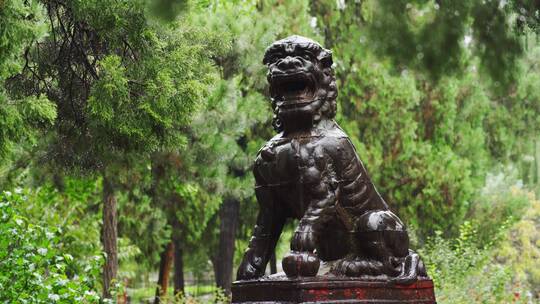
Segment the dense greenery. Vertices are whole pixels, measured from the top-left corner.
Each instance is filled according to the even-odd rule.
[[[3,191],[0,207],[0,301],[18,303],[93,303],[99,301],[143,301],[153,297],[156,282],[161,302],[193,302],[193,279],[205,286],[217,285],[225,290],[200,301],[225,301],[233,271],[247,242],[256,214],[251,164],[259,148],[273,134],[262,53],[272,41],[295,33],[314,38],[333,51],[339,90],[337,120],[351,138],[379,190],[412,231],[414,246],[421,252],[436,283],[439,303],[537,302],[540,296],[539,203],[535,197],[540,189],[540,77],[538,32],[540,7],[530,1],[429,1],[425,0],[305,1],[254,0],[248,1],[0,0],[0,186]],[[293,224],[288,225],[276,252],[278,262],[287,248]]]
[[[0,85],[0,133],[0,159],[4,160],[8,155],[11,149],[15,149],[14,144],[23,139],[32,139],[35,129],[41,127],[52,124],[57,116],[54,104],[48,101],[46,96],[39,94],[23,99],[8,95],[4,84],[7,79],[20,72],[26,65],[27,47],[34,41],[43,37],[47,32],[47,25],[45,24],[44,13],[37,1],[29,1],[25,3],[21,1],[3,1],[0,5]]]
[[[36,199],[33,193],[22,193],[20,188],[14,193],[4,191],[1,197],[0,208],[0,290],[0,301],[7,303],[98,303],[100,297],[96,292],[96,280],[99,276],[99,267],[102,260],[100,256],[96,256],[87,261],[69,254],[64,246],[70,240],[59,230],[50,230],[24,216],[25,206],[33,203],[28,201]],[[73,277],[72,273],[76,268],[79,275]]]

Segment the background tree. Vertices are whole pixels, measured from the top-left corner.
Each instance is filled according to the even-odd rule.
[[[513,4],[499,6],[497,2],[438,2],[410,1],[386,2],[366,1],[341,5],[334,1],[311,3],[312,13],[316,14],[319,32],[324,33],[326,44],[335,52],[338,83],[340,90],[340,121],[355,143],[371,174],[387,200],[424,237],[438,230],[456,234],[455,223],[461,222],[483,182],[487,170],[497,162],[508,156],[512,149],[504,145],[493,146],[496,133],[506,130],[515,134],[523,134],[511,125],[501,125],[501,112],[511,115],[507,109],[516,108],[508,103],[498,103],[497,99],[515,89],[508,85],[509,81],[522,73],[520,61],[524,48],[522,35],[512,26],[516,11],[521,9]],[[384,33],[386,39],[376,39]],[[520,121],[519,115],[510,120]],[[490,124],[497,120],[497,128]],[[514,100],[516,106],[522,101]]]
[[[255,4],[222,3],[214,7],[216,18],[206,18],[210,24],[215,23],[217,28],[227,27],[235,42],[232,54],[220,60],[224,79],[236,74],[244,88],[242,94],[249,96],[254,90],[264,94],[266,88],[264,67],[253,54],[262,54],[266,46],[276,39],[295,33],[313,37],[324,36],[325,45],[332,48],[335,54],[340,88],[340,120],[353,139],[368,167],[390,202],[425,239],[436,230],[447,231],[448,235],[457,233],[455,223],[463,221],[476,192],[481,186],[494,155],[488,144],[493,128],[487,124],[493,112],[489,105],[494,83],[487,76],[499,81],[495,70],[487,66],[486,59],[480,59],[480,49],[489,48],[489,41],[472,45],[469,40],[470,17],[474,10],[464,4],[448,4],[442,7],[428,3],[381,3],[366,1],[342,5],[338,2],[285,3],[269,1],[260,1]],[[513,32],[510,21],[511,13],[504,11],[505,20],[500,25],[504,30],[501,45],[508,43],[515,46],[500,53],[502,57],[490,62],[495,68],[504,65],[509,79],[517,72],[523,45],[517,32]],[[271,137],[270,124],[262,122],[253,138],[259,140]],[[404,41],[403,50],[391,49],[391,44],[402,39],[390,39],[411,35],[411,41]],[[230,271],[220,275],[218,270],[216,277],[218,284],[227,288]],[[430,46],[430,59],[424,60],[424,53],[418,56],[417,45],[419,49]],[[475,25],[478,35],[488,31],[487,22]],[[457,47],[443,48],[439,45],[450,38]],[[468,63],[482,66],[486,70],[479,71],[466,68]],[[466,10],[469,17],[455,16],[456,10]],[[393,31],[389,40],[379,38],[385,31]],[[434,27],[440,34],[429,36]],[[256,27],[250,25],[253,18],[257,19]],[[218,252],[223,253],[229,250],[222,246]],[[251,26],[251,32],[242,31],[247,26]],[[242,222],[254,220],[241,216]],[[403,14],[395,18],[388,18],[393,14]],[[234,204],[234,199],[223,205]],[[466,76],[457,76],[461,70]],[[419,34],[419,28],[426,33]]]
[[[148,20],[146,2],[130,1],[43,1],[49,21],[50,34],[47,39],[35,43],[26,51],[28,62],[11,89],[12,93],[27,96],[38,96],[45,95],[57,105],[58,117],[55,123],[55,132],[48,136],[46,157],[62,167],[81,172],[99,172],[103,186],[103,221],[102,240],[107,257],[104,269],[104,295],[109,298],[111,285],[117,274],[117,218],[114,176],[130,162],[145,159],[152,152],[162,148],[178,145],[183,135],[179,127],[189,122],[189,115],[201,99],[213,74],[210,58],[213,43],[218,42],[185,25],[159,26]]]
[[[0,159],[2,167],[15,143],[19,143],[24,139],[32,139],[36,129],[42,127],[48,127],[54,121],[56,114],[55,105],[48,100],[45,95],[39,95],[28,97],[13,95],[5,88],[6,83],[15,75],[25,68],[28,63],[25,59],[27,55],[27,47],[35,41],[42,39],[46,33],[45,17],[38,1],[25,1],[12,0],[0,2]]]
[[[311,32],[306,2],[291,2],[280,5],[271,1],[254,3],[233,1],[231,2],[219,2],[210,8],[212,14],[199,21],[202,25],[218,32],[222,31],[231,37],[233,44],[230,51],[217,58],[216,61],[221,69],[222,82],[213,93],[212,98],[215,102],[216,108],[221,109],[218,119],[222,134],[226,134],[234,144],[227,147],[232,156],[227,163],[227,174],[224,178],[225,190],[219,215],[212,223],[206,236],[212,246],[208,246],[207,251],[213,262],[215,279],[218,286],[229,292],[235,270],[234,266],[235,250],[242,251],[255,219],[256,203],[253,199],[253,179],[251,171],[254,156],[266,140],[274,135],[271,126],[272,111],[267,96],[266,70],[261,61],[261,55],[267,46],[281,35],[292,34],[290,27],[307,34]],[[236,240],[236,235],[240,235],[240,240]],[[253,19],[258,20],[254,27]],[[237,241],[242,245],[236,246]],[[251,30],[245,31],[248,26]]]
[[[0,3],[0,186],[17,195],[1,198],[0,211],[11,219],[0,224],[10,236],[17,218],[55,232],[53,241],[21,234],[35,249],[21,252],[22,256],[43,248],[59,257],[73,257],[70,263],[41,259],[67,268],[59,282],[73,284],[79,291],[98,292],[102,229],[108,231],[108,274],[113,274],[115,251],[119,257],[117,282],[130,287],[119,300],[146,301],[154,297],[155,275],[161,263],[159,301],[171,301],[169,295],[183,289],[189,298],[196,288],[210,292],[214,287],[206,281],[213,275],[217,285],[227,290],[254,223],[257,205],[254,197],[251,164],[259,148],[273,135],[262,54],[269,43],[294,33],[311,37],[333,50],[339,90],[338,122],[350,136],[386,201],[403,217],[436,282],[439,302],[534,302],[538,284],[535,241],[538,229],[538,203],[531,191],[538,191],[540,104],[537,31],[539,5],[533,2],[517,0],[503,1],[289,1],[267,0],[245,1],[78,1],[25,1],[9,0]],[[287,226],[277,249],[276,267],[287,249],[292,226]],[[115,202],[118,210],[118,241],[114,241]],[[24,278],[29,274],[27,267],[16,273]],[[2,261],[5,269],[14,268]]]

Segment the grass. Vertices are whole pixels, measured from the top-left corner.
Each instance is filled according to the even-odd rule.
[[[136,304],[141,303],[153,303],[154,296],[156,291],[155,287],[149,286],[133,289],[128,289],[128,293],[131,298],[132,302]],[[201,284],[199,285],[194,285],[186,286],[185,289],[186,294],[193,297],[199,297],[211,294],[216,291],[216,285],[205,285]],[[172,297],[173,295],[173,289],[171,286],[167,291],[168,295]]]

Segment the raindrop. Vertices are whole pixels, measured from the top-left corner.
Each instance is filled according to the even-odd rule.
[[[423,52],[419,52],[417,55],[417,57],[420,61],[421,60],[425,57],[424,56]]]
[[[435,10],[439,10],[440,9],[440,5],[437,3],[435,3],[434,6]]]

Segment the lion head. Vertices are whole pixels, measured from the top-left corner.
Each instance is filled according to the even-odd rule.
[[[262,62],[267,65],[268,69],[267,79],[270,86],[270,95],[275,114],[273,124],[277,132],[303,129],[309,129],[316,123],[322,119],[331,119],[335,116],[337,91],[332,65],[333,64],[331,51],[324,48],[318,43],[310,39],[295,35],[275,42],[267,48]]]

